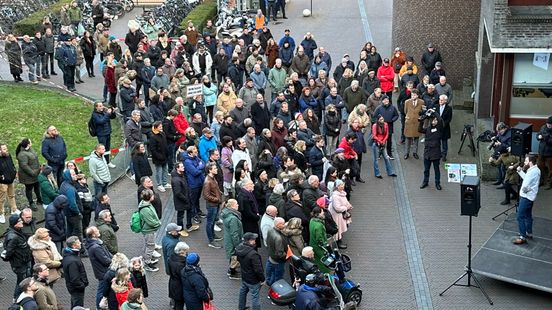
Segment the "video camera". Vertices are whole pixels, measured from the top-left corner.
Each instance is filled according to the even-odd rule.
[[[418,121],[422,122],[429,118],[432,118],[436,116],[436,113],[434,109],[426,109],[424,108],[420,111]]]
[[[494,148],[498,140],[497,141],[497,136],[493,136],[489,139],[491,139],[490,143],[487,148],[489,149],[487,150],[490,150]]]

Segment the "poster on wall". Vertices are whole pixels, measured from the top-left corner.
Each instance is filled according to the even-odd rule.
[[[540,68],[544,70],[548,70],[549,63],[550,59],[550,53],[535,53],[533,57],[533,65]]]

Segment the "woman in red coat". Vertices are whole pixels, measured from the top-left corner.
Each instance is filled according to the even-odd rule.
[[[117,82],[115,78],[115,65],[113,56],[112,55],[107,58],[107,60],[106,67],[104,77],[105,84],[110,95],[109,98],[109,104],[111,107],[115,107],[116,105],[117,87]]]
[[[285,139],[288,135],[288,131],[284,124],[283,120],[279,118],[275,118],[273,121],[273,127],[271,135],[271,139],[276,148],[277,149],[278,149],[286,144]]]
[[[186,136],[185,134],[186,130],[189,126],[189,124],[184,114],[180,110],[178,114],[174,119],[173,122],[175,126],[176,131],[182,136],[177,140],[176,145],[179,146],[184,142],[186,141]]]
[[[383,115],[377,115],[377,121],[372,126],[372,138],[373,162],[375,177],[381,179],[382,177],[379,170],[378,158],[382,157],[384,158],[387,174],[392,177],[396,177],[395,173],[386,149],[386,145],[389,135],[389,130],[388,125],[385,121]]]
[[[391,98],[394,87],[394,80],[395,74],[394,69],[390,66],[390,62],[388,58],[385,58],[382,65],[378,68],[377,72],[377,76],[380,81],[380,87],[385,94]]]

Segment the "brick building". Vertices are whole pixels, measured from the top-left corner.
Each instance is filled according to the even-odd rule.
[[[476,88],[475,105],[476,117],[481,120],[489,120],[493,126],[500,120],[512,126],[519,122],[532,123],[534,131],[538,131],[545,121],[552,113],[552,63],[549,56],[552,51],[552,0],[482,0],[478,50],[476,57],[477,66],[475,84]],[[533,150],[537,146],[533,142]]]
[[[393,47],[401,47],[409,56],[413,56],[418,65],[428,43],[433,43],[440,52],[443,58],[443,65],[447,75],[447,80],[454,89],[461,89],[465,78],[473,80],[475,60],[474,56],[476,51],[480,16],[480,0],[451,0],[447,1],[425,0],[395,0],[393,7]]]

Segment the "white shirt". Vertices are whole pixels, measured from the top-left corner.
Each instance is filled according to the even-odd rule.
[[[526,173],[521,170],[517,172],[523,180],[521,187],[520,196],[525,198],[531,201],[534,201],[538,192],[541,172],[536,164],[528,169]]]
[[[439,112],[440,110],[439,115],[442,116],[445,106],[446,105],[440,105],[439,110]]]

